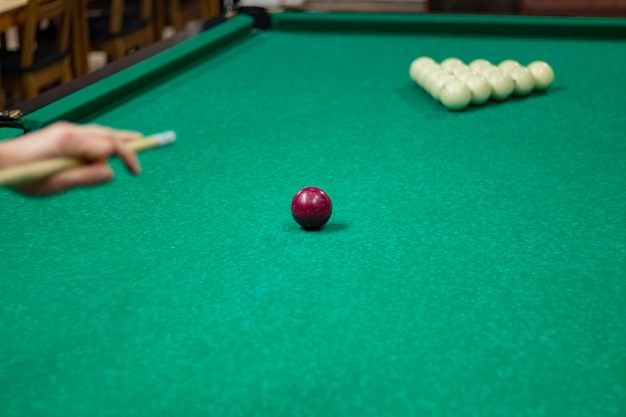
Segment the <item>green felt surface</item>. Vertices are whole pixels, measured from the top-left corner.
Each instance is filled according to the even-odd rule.
[[[598,28],[598,20],[576,20],[576,36],[531,37],[541,20],[502,35],[386,30],[371,23],[403,21],[408,17],[347,16],[363,29],[348,31],[322,24],[339,16],[314,15],[314,30],[297,30],[309,16],[285,14],[276,30],[249,33],[249,20],[242,17],[29,116],[29,122],[41,124],[61,118],[152,132],[174,129],[180,138],[174,146],[141,154],[144,173],[135,179],[114,162],[117,178],[110,184],[43,199],[31,199],[0,190],[0,416],[144,416],[148,415],[277,416],[624,416],[626,410],[626,100],[622,92],[626,45],[623,38],[584,37],[585,23]],[[546,60],[554,66],[557,79],[549,92],[451,114],[425,94],[407,77],[410,61],[421,54],[436,58]],[[296,191],[311,184],[327,190],[335,208],[329,224],[320,232],[304,232],[290,217],[289,204]],[[454,18],[452,27],[477,24],[473,17]],[[623,27],[623,21],[603,21],[609,33]],[[479,21],[488,23],[503,24],[494,16]]]

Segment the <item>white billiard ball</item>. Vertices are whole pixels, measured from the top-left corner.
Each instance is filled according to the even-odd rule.
[[[419,67],[416,62],[417,61],[413,61],[410,66],[409,69],[409,75],[411,79],[417,82],[417,80],[419,73]]]
[[[467,85],[471,92],[471,99],[470,103],[473,105],[479,105],[483,104],[487,102],[491,96],[491,87],[489,83],[482,76],[474,75],[464,80],[465,84]]]
[[[446,83],[440,93],[440,101],[447,109],[457,111],[463,110],[469,105],[472,96],[469,87],[462,82],[457,80],[453,80]]]
[[[511,77],[507,75],[503,72],[498,70],[494,70],[487,73],[485,77],[491,87],[492,91],[491,98],[497,101],[502,101],[508,99],[513,92],[515,87],[515,84]]]
[[[543,61],[534,61],[528,65],[528,69],[534,77],[535,81],[535,90],[542,91],[546,90],[550,87],[554,80],[554,71],[550,65]]]
[[[468,74],[473,74],[473,72],[468,66],[464,65],[460,66],[458,66],[454,68],[453,67],[452,73],[456,78],[461,79]]]
[[[464,62],[459,59],[454,57],[450,57],[443,60],[440,64],[441,67],[447,71],[451,73],[453,72],[454,68],[461,66],[465,66]]]
[[[473,77],[480,76],[479,74],[471,70],[466,70],[468,71],[460,71],[454,76],[458,79],[465,82],[468,79]]]
[[[423,87],[427,76],[427,70],[422,67],[418,67],[417,71],[415,71],[414,78],[413,78],[416,83],[421,87]]]
[[[490,74],[495,72],[498,73],[503,74],[503,70],[502,72],[498,67],[491,65],[485,65],[473,70],[477,73],[477,74],[488,80]]]
[[[425,66],[423,70],[422,70],[426,75],[426,77],[432,77],[439,74],[448,73],[437,64],[431,64],[426,66]]]
[[[494,65],[489,61],[485,59],[480,58],[472,61],[469,65],[469,67],[473,70],[477,72],[481,72],[479,71],[481,68],[488,67],[494,67]]]
[[[444,89],[445,85],[453,81],[457,81],[450,74],[444,73],[434,75],[433,79],[429,85],[429,89],[428,91],[435,100],[439,100],[441,92]]]
[[[412,80],[416,80],[418,73],[430,65],[436,65],[435,61],[431,57],[421,56],[412,61],[409,70],[409,74]]]
[[[519,67],[513,68],[508,71],[508,75],[513,79],[515,86],[514,91],[514,95],[519,96],[525,96],[531,93],[535,87],[535,80],[531,73],[527,68],[521,66]]]
[[[418,74],[418,81],[417,81],[419,85],[426,89],[426,85],[429,83],[432,78],[441,73],[446,73],[436,64],[430,64],[424,66],[422,70]]]
[[[434,71],[431,71],[431,72],[423,74],[422,79],[423,80],[422,85],[421,83],[423,89],[430,94],[431,86],[435,80],[436,76],[437,74],[438,76],[438,72]]]
[[[508,59],[503,61],[498,64],[498,68],[505,72],[510,72],[508,71],[514,68],[521,67],[523,66],[517,61],[512,59]]]

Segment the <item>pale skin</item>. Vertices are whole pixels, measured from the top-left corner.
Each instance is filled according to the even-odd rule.
[[[142,136],[136,132],[114,129],[97,125],[79,125],[66,122],[58,122],[47,127],[12,140],[0,142],[0,170],[51,158],[70,157],[85,161],[84,165],[63,171],[40,180],[14,187],[18,191],[25,194],[40,196],[59,193],[73,188],[100,184],[113,180],[114,174],[107,161],[115,155],[120,158],[131,173],[139,174],[141,169],[136,153],[125,147],[124,143],[138,139]]]

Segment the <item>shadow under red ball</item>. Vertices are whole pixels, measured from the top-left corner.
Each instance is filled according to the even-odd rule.
[[[291,212],[294,219],[301,227],[307,230],[315,230],[319,229],[327,223],[332,213],[332,203],[328,194],[319,188],[315,187],[306,187],[299,191],[294,197],[291,204]]]

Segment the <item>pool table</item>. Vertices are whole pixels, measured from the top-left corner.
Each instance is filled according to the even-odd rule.
[[[45,102],[25,103],[21,123],[30,131],[60,120],[107,125],[149,133],[177,131],[177,144],[141,153],[143,172],[137,177],[127,174],[118,160],[111,161],[117,178],[103,186],[75,190],[47,198],[29,198],[6,189],[0,190],[0,416],[625,416],[626,412],[626,101],[623,76],[626,65],[626,20],[610,19],[281,12],[266,14],[232,16],[125,65]],[[409,63],[422,55],[436,59],[545,60],[553,65],[557,77],[549,91],[454,112],[445,109],[408,78]],[[333,198],[333,215],[320,231],[304,231],[291,219],[290,202],[296,191],[307,186],[321,187]],[[3,140],[18,135],[20,130],[0,129]]]

